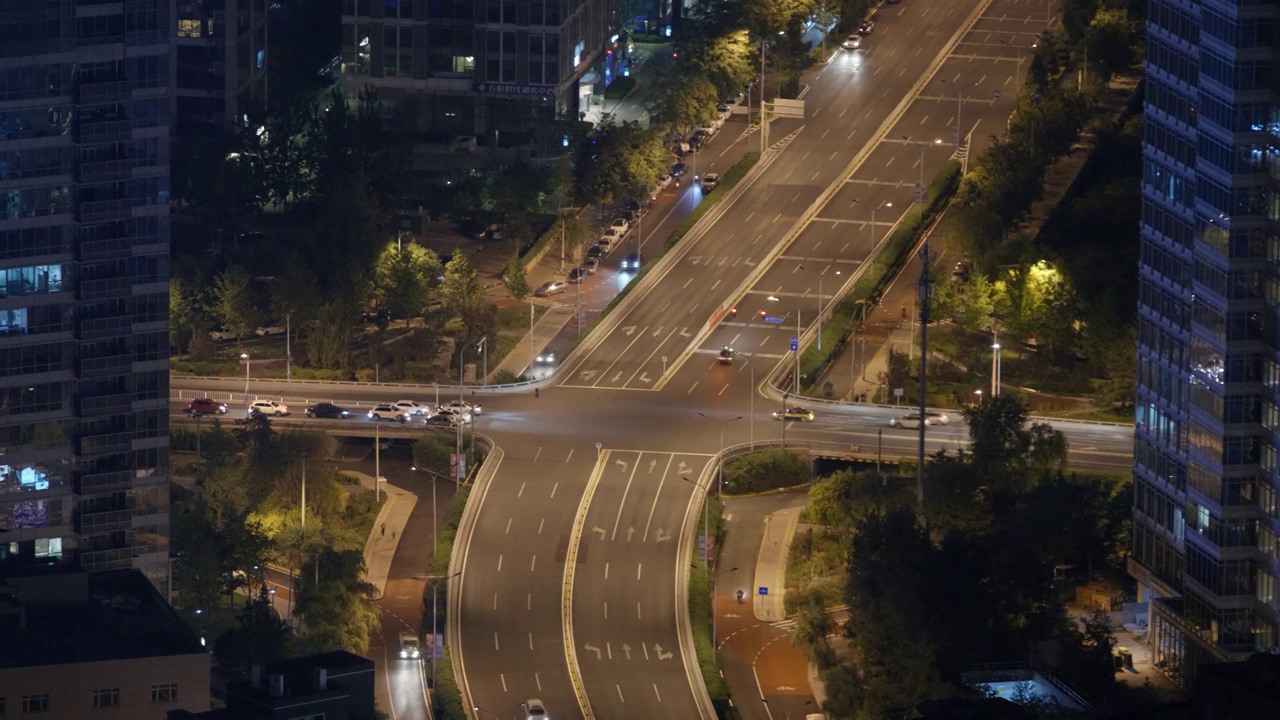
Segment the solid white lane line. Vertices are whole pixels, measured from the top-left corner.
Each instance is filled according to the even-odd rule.
[[[653,503],[647,520],[641,542],[646,541],[663,485],[668,472],[674,459],[674,455],[669,455],[668,462],[660,479],[659,484],[655,492]]]
[[[615,541],[617,534],[620,520],[630,488],[634,479],[635,474],[641,463],[643,453],[641,453],[632,464],[631,472],[626,483],[622,497],[620,501],[617,513],[615,517],[615,522],[610,539]]]
[[[657,685],[654,682],[653,687],[658,702],[663,702]]]
[[[609,373],[618,362],[629,352],[636,342],[646,335],[649,327],[647,324],[644,328],[635,333],[633,338],[626,346],[623,350],[600,374],[599,378],[592,383],[592,387],[599,387],[601,382],[606,381]],[[630,329],[634,330],[634,326]]]
[[[505,679],[505,675],[500,672],[500,678],[504,693],[505,692],[509,692],[507,686]],[[496,644],[496,633],[495,635],[495,646]]]

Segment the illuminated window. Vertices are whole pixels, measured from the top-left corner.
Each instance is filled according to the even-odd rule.
[[[200,20],[183,19],[178,20],[178,37],[185,37],[196,38],[201,37],[201,24]]]
[[[464,73],[469,73],[474,71],[475,61],[473,56],[453,56],[453,61],[452,66],[453,72]]]

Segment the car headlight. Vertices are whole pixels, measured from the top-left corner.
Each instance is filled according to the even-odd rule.
[[[340,414],[344,416],[349,415],[349,411],[346,410],[342,410]]]
[[[402,650],[400,652],[400,657],[403,659],[408,657],[408,655],[406,651]]]
[[[374,417],[374,413],[373,411],[369,411],[367,414],[367,417],[372,418]]]
[[[412,657],[416,659],[420,657],[420,652],[416,650],[412,652]]]

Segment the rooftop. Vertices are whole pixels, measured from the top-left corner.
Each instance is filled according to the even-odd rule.
[[[149,657],[197,654],[206,652],[197,635],[186,625],[140,571],[125,569],[89,574],[82,571],[53,568],[36,568],[0,575],[0,648],[0,668],[51,665]]]

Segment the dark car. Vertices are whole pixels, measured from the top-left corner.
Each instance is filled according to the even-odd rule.
[[[870,20],[865,20],[859,25],[858,32],[859,35],[869,35],[873,32],[875,25],[874,21]]]
[[[586,270],[580,266],[571,270],[567,278],[567,282],[574,284],[580,284],[585,280],[588,274]]]
[[[682,162],[676,162],[671,166],[670,175],[673,177],[678,178],[684,175],[687,171],[687,165]]]
[[[190,402],[186,411],[190,414],[195,415],[224,414],[228,411],[227,405],[215,401],[209,398],[199,398]]]
[[[350,417],[350,411],[346,409],[327,402],[322,402],[305,408],[305,413],[307,417],[316,418],[321,418],[344,419]]]
[[[717,360],[718,363],[723,364],[732,364],[736,353],[732,348],[725,346],[719,353]]]
[[[622,260],[620,266],[624,270],[637,270],[640,268],[644,261],[642,254],[638,253],[631,253]]]
[[[586,254],[587,259],[599,259],[606,253],[607,249],[605,246],[598,245],[594,245],[590,248],[589,248]]]

